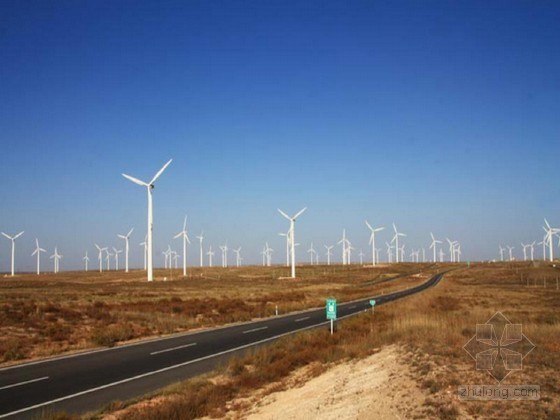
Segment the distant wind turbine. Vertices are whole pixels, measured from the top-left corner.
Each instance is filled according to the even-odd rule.
[[[125,235],[118,234],[117,236],[125,240],[125,272],[128,273],[129,271],[129,238],[134,229],[133,227],[129,232]]]
[[[138,179],[123,173],[122,175],[129,180],[137,184],[147,188],[148,196],[148,209],[147,246],[148,250],[147,261],[147,279],[149,282],[153,281],[153,244],[152,240],[153,230],[153,220],[152,197],[152,191],[154,187],[154,183],[172,161],[171,158],[155,175],[149,183],[147,183]]]
[[[372,265],[376,265],[378,261],[377,260],[375,250],[375,233],[384,230],[384,227],[375,228],[375,229],[369,224],[367,220],[366,219],[365,223],[370,230],[371,232],[369,243],[372,247]]]
[[[119,268],[119,258],[118,254],[124,252],[121,250],[117,250],[114,246],[113,248],[114,254],[113,254],[115,257],[115,268],[117,272]]]
[[[212,267],[212,258],[215,254],[216,253],[212,251],[212,247],[210,244],[209,248],[209,252],[208,250],[207,254],[209,258],[209,267]]]
[[[549,261],[553,261],[554,257],[553,256],[553,239],[552,237],[556,234],[560,233],[560,229],[556,228],[552,228],[546,219],[544,219],[547,228],[543,227],[546,233],[544,241],[548,241],[549,255]]]
[[[32,254],[30,255],[37,255],[37,275],[41,274],[40,273],[40,253],[42,252],[46,252],[46,250],[41,248],[40,249],[39,243],[37,237],[36,239],[36,247]]]
[[[102,253],[107,250],[107,246],[102,248],[96,244],[95,245],[96,249],[97,247],[98,252],[99,268],[99,272],[102,272],[103,270],[103,258]]]
[[[330,258],[332,255],[332,251],[331,251],[334,246],[331,245],[331,246],[324,245],[327,251],[326,250],[327,261],[327,265],[330,265]]]
[[[178,233],[178,234],[174,236],[174,239],[181,238],[183,239],[183,277],[186,277],[187,252],[187,241],[190,245],[190,240],[188,236],[186,225],[187,220],[187,216],[185,215],[183,227],[182,231]]]
[[[221,249],[222,253],[222,266],[223,268],[227,268],[227,252],[228,250],[227,241],[224,245],[219,247]]]
[[[88,253],[86,250],[85,256],[83,258],[85,265],[85,272],[88,272],[88,265],[90,258],[88,257]]]
[[[432,239],[432,241],[429,248],[432,248],[433,250],[433,261],[434,263],[437,262],[437,252],[436,250],[438,242],[440,244],[443,242],[439,240],[438,240],[434,237],[433,233],[430,232],[430,235]]]
[[[282,216],[290,221],[290,227],[289,232],[290,236],[291,254],[291,278],[296,278],[295,261],[295,222],[298,217],[306,210],[306,206],[292,217],[288,216],[286,213],[279,209],[278,210]]]
[[[236,266],[239,267],[240,267],[241,263],[241,257],[240,255],[241,247],[240,247],[236,249],[233,249],[233,251],[236,255]]]
[[[59,261],[63,256],[64,255],[58,254],[57,247],[55,247],[54,255],[50,256],[50,259],[53,259],[54,267],[53,273],[58,273],[59,271]]]
[[[143,246],[143,253],[144,269],[146,272],[147,268],[147,236],[146,234],[144,241],[138,244],[141,246]]]
[[[204,237],[203,235],[203,231],[201,231],[201,234],[195,238],[199,239],[200,253],[200,267],[203,267],[203,241]]]
[[[403,233],[398,232],[396,227],[395,224],[396,223],[393,223],[393,227],[395,234],[391,242],[395,242],[396,256],[396,263],[400,262],[399,261],[399,253],[400,251],[399,244],[398,240],[399,236],[406,237],[407,235]],[[403,249],[405,248],[403,247],[401,248]]]
[[[11,274],[12,278],[14,276],[15,262],[15,240],[19,237],[25,232],[21,230],[21,232],[14,236],[13,237],[3,232],[1,232],[3,236],[4,236],[10,240],[11,240],[12,244],[11,251]]]

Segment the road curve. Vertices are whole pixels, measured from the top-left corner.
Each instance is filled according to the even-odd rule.
[[[28,363],[0,369],[0,418],[31,418],[59,411],[71,413],[82,413],[100,408],[114,400],[124,400],[140,396],[177,381],[186,379],[211,370],[235,354],[240,353],[249,347],[265,343],[286,335],[327,324],[324,307],[277,317],[198,332],[188,333],[116,347]],[[370,308],[369,299],[375,299],[377,306],[420,292],[437,284],[445,273],[440,273],[418,286],[388,294],[363,299],[338,305],[337,311],[338,319],[352,316]]]

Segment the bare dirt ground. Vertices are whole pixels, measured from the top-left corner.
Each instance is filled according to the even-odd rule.
[[[290,380],[294,382],[294,386],[286,390],[270,394],[261,399],[258,393],[248,400],[253,404],[246,412],[231,412],[228,418],[269,419],[306,419],[310,418],[333,419],[396,419],[422,417],[423,406],[426,396],[414,377],[410,367],[405,361],[405,352],[401,347],[390,346],[364,359],[351,361],[334,366],[321,375],[298,385],[298,378],[306,375],[301,372],[294,374]]]

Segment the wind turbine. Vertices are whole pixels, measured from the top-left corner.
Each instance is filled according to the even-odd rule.
[[[155,175],[149,183],[147,183],[138,179],[123,173],[122,175],[129,180],[137,184],[147,188],[148,196],[148,206],[147,239],[147,246],[148,250],[147,261],[147,279],[149,282],[153,281],[153,245],[152,241],[153,229],[153,220],[152,197],[152,191],[154,187],[154,183],[172,161],[171,158]]]
[[[499,249],[500,257],[501,261],[504,261],[504,257],[503,255],[505,251],[505,247],[504,249],[501,245],[499,245]]]
[[[216,253],[212,251],[212,247],[210,244],[209,248],[209,252],[208,250],[207,254],[209,258],[209,267],[212,267],[212,258],[215,254]]]
[[[266,258],[266,266],[271,266],[272,251],[273,252],[275,251],[271,248],[269,246],[268,242],[266,242],[264,250],[264,254]]]
[[[12,278],[14,276],[15,258],[15,240],[19,237],[25,232],[21,230],[21,232],[14,236],[10,236],[3,232],[1,232],[3,236],[4,236],[10,240],[11,240],[12,244],[11,253],[11,274]]]
[[[125,272],[128,273],[129,271],[129,238],[134,229],[133,227],[129,232],[125,235],[118,234],[117,236],[125,240]]]
[[[388,263],[392,263],[392,246],[387,242],[385,242],[387,249],[387,259]]]
[[[527,248],[528,248],[532,245],[530,244],[525,244],[521,242],[522,247],[523,249],[524,261],[527,261]]]
[[[295,263],[295,222],[298,217],[306,210],[306,206],[292,217],[288,216],[286,213],[279,209],[278,210],[282,216],[290,221],[290,227],[289,232],[290,236],[291,254],[291,278],[296,278]]]
[[[545,217],[545,219],[544,220],[547,228],[543,227],[546,233],[544,241],[548,241],[549,253],[549,260],[553,262],[553,241],[552,236],[560,232],[560,229],[551,227]]]
[[[204,237],[203,235],[203,231],[201,231],[201,234],[195,238],[199,239],[200,249],[200,267],[203,267],[203,245],[202,245]]]
[[[98,250],[99,269],[99,273],[103,271],[103,266],[102,262],[103,258],[102,253],[107,250],[107,247],[102,248],[96,244],[95,245],[95,246]]]
[[[40,253],[42,252],[46,252],[46,250],[41,248],[40,249],[39,243],[37,237],[36,240],[36,248],[31,255],[37,255],[37,275],[41,274],[40,273]]]
[[[314,254],[317,252],[314,250],[313,243],[311,242],[310,250],[309,248],[307,251],[310,255],[310,264],[313,265],[314,263]]]
[[[141,246],[143,246],[144,265],[144,269],[146,272],[147,268],[147,236],[146,234],[144,241],[138,244]]]
[[[359,254],[360,261],[360,265],[363,265],[363,258],[364,254],[361,248]],[[375,252],[375,250],[372,251]]]
[[[332,251],[331,251],[334,246],[331,245],[331,246],[324,245],[327,251],[326,250],[327,261],[327,265],[330,265],[330,258],[332,255]]]
[[[343,265],[347,265],[348,264],[347,259],[348,254],[347,247],[348,241],[346,238],[345,229],[343,229],[343,234],[342,239],[337,243],[342,245],[342,255]]]
[[[116,271],[118,271],[119,267],[119,259],[118,254],[124,252],[121,250],[117,250],[114,246],[113,248],[114,254],[113,254],[115,257],[115,261]]]
[[[509,260],[512,261],[513,261],[513,257],[512,252],[514,248],[515,247],[508,246],[507,247],[509,251]]]
[[[58,254],[57,247],[55,247],[55,249],[54,254],[49,258],[53,259],[54,267],[54,273],[58,273],[59,271],[59,261],[63,256],[60,254]]]
[[[437,252],[436,250],[438,242],[440,244],[443,242],[439,240],[438,240],[434,237],[433,233],[430,232],[430,235],[432,239],[432,240],[430,247],[428,247],[433,249],[433,259],[434,263],[437,262],[437,255],[436,257]]]
[[[375,228],[375,229],[369,224],[367,220],[365,222],[368,228],[370,229],[371,233],[369,241],[369,245],[370,243],[372,247],[372,264],[375,265],[377,264],[377,260],[375,250],[375,233],[384,230],[384,227]]]
[[[396,228],[395,223],[393,223],[393,227],[395,234],[391,242],[395,242],[396,250],[396,263],[400,262],[399,261],[399,253],[400,247],[399,249],[399,244],[398,240],[399,236],[406,237],[407,235],[403,233],[399,233]],[[404,251],[404,246],[403,249]]]
[[[88,253],[87,250],[83,259],[85,263],[85,272],[88,272],[88,263],[90,259],[88,256]]]
[[[227,242],[222,246],[219,246],[222,252],[222,266],[223,268],[227,268],[227,253],[228,249]]]
[[[449,244],[450,262],[455,262],[455,254],[454,250],[455,242],[450,240],[451,239],[447,238],[446,239]]]
[[[533,241],[532,243],[527,246],[529,246],[531,250],[531,255],[530,253],[531,257],[531,261],[535,260],[534,259],[534,249],[536,242],[537,241]]]
[[[175,235],[174,238],[175,239],[182,237],[183,241],[183,277],[186,277],[187,251],[187,241],[190,245],[190,240],[188,236],[187,230],[186,228],[187,216],[185,215],[183,227],[182,231]],[[202,246],[202,242],[201,240],[201,244]]]
[[[109,250],[108,248],[105,248],[106,256],[106,268],[108,272],[110,269],[110,260],[113,255]]]
[[[240,254],[241,247],[240,247],[236,249],[233,249],[233,251],[236,255],[236,266],[239,267],[240,267],[241,263],[241,259]]]
[[[290,264],[290,231],[289,231],[285,233],[280,233],[277,235],[281,236],[286,237],[286,266],[288,267]]]

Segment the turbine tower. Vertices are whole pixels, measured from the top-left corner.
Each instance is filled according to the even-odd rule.
[[[14,236],[10,236],[3,232],[1,232],[3,236],[4,236],[10,240],[11,240],[12,244],[11,253],[11,274],[12,278],[14,276],[15,258],[15,240],[19,237],[25,232],[21,230],[21,232]]]
[[[152,197],[152,191],[154,187],[154,183],[172,161],[171,158],[154,176],[149,183],[147,183],[138,179],[123,173],[122,175],[129,180],[139,185],[147,188],[148,198],[148,211],[147,234],[147,279],[149,282],[153,281],[153,245],[152,241],[153,229],[153,220]]]
[[[209,258],[209,267],[212,267],[212,258],[215,254],[216,253],[212,251],[212,247],[210,244],[209,248],[209,252],[208,250],[207,254]]]
[[[544,243],[548,241],[549,255],[549,259],[552,263],[553,259],[553,235],[560,233],[560,229],[556,228],[552,228],[546,219],[544,219],[547,228],[543,227],[546,233],[544,240]]]
[[[365,222],[368,228],[370,229],[371,233],[369,241],[369,245],[370,243],[372,247],[372,264],[375,266],[378,262],[376,257],[375,246],[375,233],[384,230],[384,227],[375,228],[375,229],[369,224],[367,220]]]
[[[183,277],[186,277],[187,251],[187,241],[190,245],[190,240],[188,236],[187,230],[186,228],[187,216],[185,215],[183,227],[182,231],[175,235],[174,238],[175,239],[182,237],[183,241]],[[202,245],[202,240],[201,243]]]
[[[306,210],[306,206],[292,217],[288,216],[286,213],[279,209],[278,210],[282,216],[290,221],[290,226],[289,233],[290,237],[291,255],[291,278],[296,278],[295,261],[295,222],[298,217]]]
[[[123,252],[122,250],[118,250],[114,247],[112,248],[114,252],[115,260],[116,271],[118,271],[119,267],[119,258],[118,254]]]
[[[146,234],[144,241],[138,244],[141,246],[143,246],[144,249],[143,250],[144,269],[146,272],[147,268],[147,236]]]
[[[120,235],[122,234],[116,235],[120,238],[124,239],[125,241],[125,272],[128,273],[129,271],[129,238],[134,229],[133,227],[126,235]]]
[[[53,259],[54,267],[53,273],[58,273],[59,271],[59,261],[63,256],[60,254],[58,254],[57,247],[55,247],[55,249],[54,254],[49,258]]]
[[[46,250],[41,248],[40,249],[39,243],[37,237],[36,240],[36,248],[31,255],[37,255],[37,275],[41,274],[40,273],[40,253],[42,252],[46,252]]]

